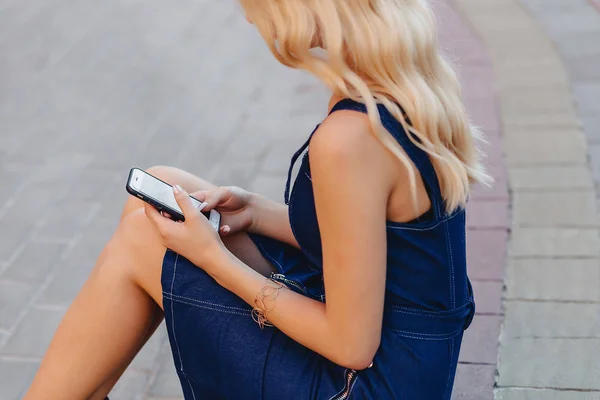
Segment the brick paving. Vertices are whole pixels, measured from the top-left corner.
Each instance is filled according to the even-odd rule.
[[[481,400],[493,399],[494,379],[498,354],[497,345],[502,317],[501,299],[509,221],[508,209],[509,203],[507,175],[502,153],[502,132],[495,91],[492,65],[483,45],[468,23],[456,12],[452,1],[441,1],[436,3],[436,12],[440,21],[440,38],[450,57],[458,63],[465,102],[473,122],[483,130],[488,144],[484,146],[490,171],[496,182],[493,188],[476,188],[468,206],[467,219],[468,266],[474,289],[477,305],[476,315],[470,328],[466,333],[460,356],[453,399],[458,400],[476,399]]]
[[[457,0],[460,8],[482,38],[491,57],[500,101],[504,139],[503,143],[509,178],[512,206],[508,257],[503,309],[506,317],[503,322],[495,394],[495,399],[510,400],[565,399],[600,399],[600,366],[597,355],[600,337],[598,332],[600,283],[597,187],[598,181],[596,143],[598,139],[598,88],[600,65],[600,13],[585,0],[509,0],[482,2]],[[507,20],[514,29],[506,29]]]
[[[127,195],[123,189],[128,167],[167,164],[182,167],[218,183],[242,185],[280,200],[290,155],[323,116],[328,94],[312,77],[277,65],[258,36],[231,3],[191,0],[170,3],[112,0],[101,2],[64,0],[20,2],[9,0],[0,3],[0,50],[11,57],[0,58],[0,400],[19,399],[31,378],[57,323],[88,274],[99,251],[116,226],[119,209]],[[486,132],[489,169],[497,182],[493,189],[476,189],[469,206],[468,235],[469,265],[479,309],[462,348],[454,399],[555,399],[578,400],[599,398],[597,350],[600,336],[597,319],[600,294],[599,243],[594,185],[600,168],[589,169],[588,151],[593,163],[599,137],[596,83],[600,66],[595,24],[599,15],[583,0],[439,0],[435,4],[441,23],[441,41],[460,66],[466,103],[473,120]],[[162,327],[138,356],[111,395],[116,399],[176,399],[182,397]],[[553,39],[566,62],[566,70],[549,37]],[[502,338],[498,365],[498,340],[502,324]],[[547,7],[546,18],[535,13]],[[559,18],[561,10],[570,18]]]
[[[99,253],[114,229],[125,198],[124,186],[129,167],[162,164],[180,166],[217,183],[242,185],[281,200],[287,161],[323,115],[329,98],[315,79],[277,64],[258,35],[231,2],[184,0],[176,2],[34,0],[26,2],[0,1],[0,51],[11,56],[0,58],[0,293],[0,400],[18,400],[32,377],[61,316],[85,280]],[[169,399],[182,398],[164,332],[161,328],[132,364],[112,394],[114,399]]]

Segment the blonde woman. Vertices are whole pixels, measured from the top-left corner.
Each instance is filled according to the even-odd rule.
[[[475,311],[466,269],[465,244],[465,207],[471,183],[488,179],[479,165],[474,139],[476,131],[469,125],[455,74],[439,54],[434,17],[425,0],[241,0],[243,8],[279,61],[290,67],[304,69],[318,76],[333,92],[327,116],[292,159],[302,162],[291,192],[288,181],[285,206],[238,188],[217,187],[188,173],[167,167],[150,168],[149,172],[174,185],[174,194],[187,220],[178,224],[133,197],[126,203],[120,225],[100,257],[92,273],[60,325],[26,399],[103,399],[165,315],[175,365],[186,399],[450,399],[463,334]],[[223,214],[223,224],[218,234],[192,204],[187,192],[205,201],[205,211],[215,207]],[[318,46],[326,52],[310,52]]]

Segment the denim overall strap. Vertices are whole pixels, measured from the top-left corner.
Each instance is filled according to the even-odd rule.
[[[317,130],[320,125],[320,123],[312,132],[307,140],[293,156],[291,162],[288,172],[287,180],[284,195],[284,200],[286,205],[289,205],[290,199],[290,190],[292,177],[293,169],[298,159],[304,152],[308,147],[311,139],[314,134]]]
[[[420,173],[430,197],[435,215],[437,220],[442,219],[445,213],[441,191],[435,170],[428,154],[414,144],[409,138],[410,133],[406,132],[402,125],[382,104],[378,104],[378,108],[382,124],[386,129],[398,142]],[[339,110],[350,110],[367,113],[367,109],[365,105],[350,99],[343,99],[336,104],[330,112],[330,114]]]

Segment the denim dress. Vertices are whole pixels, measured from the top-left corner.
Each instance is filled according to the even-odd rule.
[[[294,341],[274,327],[261,330],[251,317],[251,307],[215,282],[208,274],[171,250],[165,253],[162,272],[163,306],[174,362],[186,399],[301,399],[338,400],[349,399],[450,400],[463,333],[470,324],[475,311],[472,290],[466,271],[465,210],[461,208],[447,214],[437,178],[429,156],[410,141],[401,124],[380,104],[379,109],[383,125],[403,148],[421,174],[432,204],[430,212],[415,221],[404,223],[387,221],[387,278],[381,343],[370,368],[359,371],[342,367]],[[298,293],[325,303],[321,241],[315,207],[308,149],[310,137],[293,157],[285,192],[291,227],[301,250],[261,235],[250,235],[259,250],[277,271],[270,276]],[[330,111],[347,110],[366,113],[366,106],[345,98]],[[294,165],[301,156],[301,164],[290,194],[290,182]],[[356,314],[356,329],[361,329],[361,317]]]

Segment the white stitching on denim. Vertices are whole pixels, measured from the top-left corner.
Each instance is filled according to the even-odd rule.
[[[426,333],[410,331],[400,330],[392,328],[390,328],[392,331],[402,333],[417,335],[427,337],[452,337],[459,333],[463,331],[462,326],[460,329],[450,333]]]
[[[240,313],[232,311],[228,311],[220,309],[213,307],[194,304],[190,302],[185,301],[176,299],[168,299],[174,302],[175,302],[188,305],[197,308],[207,309],[213,311],[219,312],[227,314],[231,314],[235,315],[246,316],[248,317],[252,314],[248,313]]]
[[[452,314],[446,314],[448,315],[443,314],[442,315],[443,311],[436,311],[422,310],[414,309],[402,308],[402,306],[392,306],[391,310],[394,312],[405,313],[407,314],[420,315],[436,317],[445,317],[452,316]]]
[[[442,341],[454,338],[462,332],[462,328],[452,333],[440,335],[441,336],[434,336],[436,335],[430,337],[429,334],[426,334],[415,332],[402,331],[391,328],[391,331],[395,332],[398,336],[403,337],[420,340],[437,341]]]
[[[186,374],[185,377],[185,378],[192,393],[193,399],[196,400],[195,393],[191,384],[190,379],[189,380]]]
[[[222,308],[230,309],[232,310],[245,312],[248,311],[249,313],[249,309],[245,308],[229,306],[222,305],[217,303],[212,303],[183,296],[170,293],[163,292],[163,294],[166,294],[173,297],[188,300],[193,302],[205,304]]]
[[[189,305],[200,308],[204,308],[222,312],[226,313],[242,315],[250,315],[250,310],[243,309],[233,310],[223,309],[220,305],[211,303],[201,304],[194,303],[193,301],[188,301],[191,299],[184,300],[172,297],[167,294],[166,297],[175,302],[179,302],[180,303]]]
[[[449,234],[448,227],[446,223],[444,223],[444,228],[446,236],[447,242],[447,248],[451,273],[450,277],[451,289],[450,287],[451,293],[450,292],[451,303],[451,307],[455,309],[456,301],[456,294],[455,281],[454,266],[453,253],[451,243],[451,239]]]
[[[419,336],[415,336],[406,334],[402,334],[398,333],[398,336],[406,338],[414,339],[418,340],[435,341],[440,341],[445,340],[452,339],[452,337],[444,338],[430,338]]]
[[[284,274],[285,270],[284,272],[282,265],[276,260],[266,251],[264,247],[260,241],[252,241],[254,242],[256,246],[260,248],[262,254],[266,256],[270,261],[278,267],[281,274]],[[292,230],[293,232],[293,227]]]
[[[176,302],[189,305],[189,306],[206,309],[218,312],[222,312],[222,313],[238,315],[242,316],[249,317],[251,316],[250,311],[242,313],[242,312],[231,311],[227,310],[220,309],[216,307],[210,307],[212,306],[194,304],[194,303],[183,300],[177,299],[175,299],[167,297],[167,298],[173,302]]]
[[[440,220],[435,224],[431,226],[420,228],[417,226],[413,227],[409,226],[396,226],[387,224],[386,227],[390,229],[399,230],[425,231],[431,230],[436,228],[437,227],[441,224],[450,220],[460,214],[460,211],[452,214]],[[389,221],[389,222],[394,223],[393,221]]]
[[[183,368],[183,364],[179,347],[175,330],[175,324],[174,307],[174,303],[171,299],[171,319],[172,321],[171,328],[173,332],[173,337],[175,342],[179,360],[180,364],[180,371],[184,374]],[[174,263],[173,275],[171,287],[171,292],[173,292],[174,285],[179,254],[176,252],[176,257]]]
[[[448,393],[450,382],[452,371],[453,360],[454,344],[454,340],[453,338],[450,342],[450,355],[449,370],[445,394],[445,398],[448,398],[449,393]]]
[[[295,180],[288,201],[288,217],[290,224],[291,229],[294,237],[300,246],[300,250],[305,253],[315,258],[320,258],[315,256],[311,252],[305,249],[301,244],[293,224],[292,221],[293,198],[295,197],[298,178],[301,176],[299,174]],[[310,167],[309,152],[309,148],[308,146],[302,159],[300,165],[300,170],[305,163],[308,159],[308,162]],[[322,269],[315,268],[314,269],[310,261],[307,264],[308,267],[315,272],[322,273]],[[312,179],[304,170],[304,172],[311,182],[311,192],[312,190]]]
[[[434,314],[424,313],[413,311],[408,311],[402,310],[392,309],[392,312],[394,312],[412,315],[429,317],[436,318],[456,318],[456,316],[454,315],[438,315]]]

